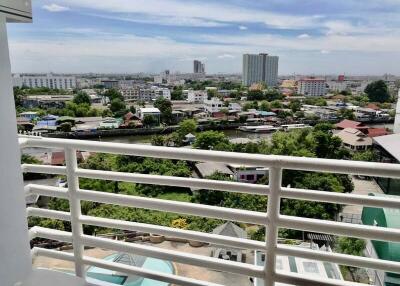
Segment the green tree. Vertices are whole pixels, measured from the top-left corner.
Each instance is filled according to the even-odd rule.
[[[63,123],[59,126],[59,130],[63,132],[71,132],[72,128],[72,124],[69,122],[65,122]]]
[[[143,125],[147,127],[154,126],[157,122],[157,121],[154,116],[150,115],[145,115],[143,119]]]
[[[15,87],[13,88],[14,100],[16,108],[18,108],[22,107],[23,96],[24,94],[23,89],[22,89],[18,87]]]
[[[365,87],[365,92],[371,102],[381,102],[381,103],[390,101],[390,95],[388,87],[384,81],[383,80],[379,80],[371,83],[367,85],[366,89]]]
[[[217,146],[223,144],[229,144],[229,141],[225,134],[221,132],[215,131],[206,131],[199,133],[198,136],[197,135],[194,145],[195,148],[204,149],[216,149]]]
[[[89,96],[86,92],[81,91],[74,96],[73,101],[74,103],[78,105],[81,104],[88,104],[90,107],[91,103],[91,100]]]
[[[281,102],[282,101],[276,100],[275,100],[271,102],[271,108],[282,108],[283,106]]]
[[[265,93],[266,100],[271,101],[278,100],[282,100],[284,96],[283,95],[281,92],[275,89],[268,89]]]
[[[182,138],[186,135],[190,133],[194,134],[196,132],[197,128],[197,122],[193,119],[186,119],[179,123],[178,133]]]
[[[161,114],[161,122],[168,124],[170,124],[172,121],[172,104],[169,100],[162,97],[158,97],[154,103],[154,107],[158,108],[160,110]]]
[[[266,99],[266,97],[264,93],[262,92],[264,91],[258,90],[250,90],[249,92],[248,90],[247,99],[250,100],[262,100]]]
[[[301,104],[299,100],[295,100],[291,102],[290,101],[289,107],[292,111],[294,113],[301,110]]]
[[[376,162],[378,158],[378,154],[373,150],[368,150],[366,151],[353,153],[352,158],[352,160],[357,161],[363,161],[372,162]]]
[[[366,244],[365,240],[354,238],[344,237],[340,237],[337,241],[337,249],[342,253],[355,256],[362,256],[364,250],[366,246]]]
[[[108,97],[110,100],[111,101],[115,99],[120,99],[118,100],[124,101],[124,99],[122,95],[118,90],[114,89],[107,89],[109,90],[105,91],[104,96]]]
[[[112,100],[110,106],[110,110],[114,113],[118,113],[120,112],[125,113],[126,109],[126,107],[125,103],[121,100],[117,98],[116,98]]]
[[[181,100],[185,99],[183,97],[183,92],[182,87],[174,87],[173,91],[171,93],[171,99],[174,100]]]
[[[355,115],[353,111],[354,110],[346,109],[341,109],[337,112],[338,116],[339,117],[343,119],[354,120],[355,120]]]
[[[153,135],[151,138],[151,144],[154,146],[164,146],[165,144],[165,140],[164,136],[160,135]]]
[[[260,110],[263,111],[271,111],[271,104],[267,101],[262,101],[260,105]]]
[[[134,114],[136,114],[136,109],[134,105],[132,105],[129,107],[129,111]]]

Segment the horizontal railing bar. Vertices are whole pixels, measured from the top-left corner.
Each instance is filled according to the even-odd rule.
[[[64,252],[55,250],[47,249],[36,247],[34,247],[31,252],[33,256],[41,256],[56,259],[68,261],[75,262],[75,258],[73,254],[73,253]]]
[[[82,243],[87,246],[103,248],[126,253],[133,253],[139,255],[177,262],[212,269],[225,272],[234,273],[255,277],[264,277],[263,267],[256,266],[248,264],[223,260],[216,258],[212,258],[207,256],[203,256],[190,253],[185,253],[177,251],[164,249],[152,246],[140,244],[136,244],[102,238],[84,235],[80,238]]]
[[[85,264],[111,270],[128,274],[137,275],[146,278],[166,282],[174,285],[195,286],[222,286],[222,285],[204,281],[197,280],[180,276],[153,271],[138,267],[125,265],[124,264],[107,261],[85,256],[84,255],[83,261]]]
[[[64,242],[72,243],[72,233],[64,231],[60,231],[58,230],[34,226],[29,231],[33,233],[33,237],[31,239],[38,237],[57,241]]]
[[[265,213],[220,207],[211,206],[192,203],[179,202],[173,201],[142,197],[125,195],[85,190],[79,190],[77,193],[79,199],[88,201],[132,207],[162,211],[213,218],[236,221],[264,225],[267,221]]]
[[[215,245],[219,245],[228,246],[241,249],[249,249],[265,251],[265,243],[257,241],[213,234],[167,227],[119,220],[101,218],[86,216],[81,216],[80,222],[84,224],[97,226],[101,227],[143,232],[190,240],[205,242]]]
[[[314,190],[291,188],[287,188],[283,187],[281,190],[281,197],[284,198],[314,201],[331,203],[340,204],[353,205],[357,205],[382,208],[400,208],[400,199],[395,198],[391,197],[380,197],[376,196],[360,195],[348,193],[339,193],[322,191]]]
[[[329,234],[368,239],[387,241],[400,242],[400,229],[388,228],[365,225],[363,225],[322,220],[282,215],[279,218],[277,223],[280,228],[284,228],[323,233]]]
[[[24,187],[24,189],[27,194],[33,194],[51,197],[55,197],[64,199],[68,199],[69,197],[68,193],[68,189],[66,188],[52,186],[33,184],[29,184]]]
[[[45,138],[23,138],[27,140],[24,144],[30,147],[59,148],[72,147],[76,149],[88,151],[130,155],[145,157],[199,161],[221,162],[234,164],[264,167],[280,167],[286,169],[323,172],[350,174],[385,177],[400,178],[400,165],[398,164],[367,162],[345,160],[323,159],[316,158],[296,157],[240,153],[178,148],[153,146],[134,144],[115,143],[80,140]]]
[[[55,219],[66,221],[70,221],[70,213],[68,212],[58,211],[46,209],[36,208],[32,207],[28,207],[27,210],[27,214],[28,218],[30,216]]]
[[[280,255],[300,257],[307,259],[314,260],[329,262],[338,264],[342,265],[380,270],[387,272],[391,272],[400,273],[400,262],[389,261],[365,257],[360,257],[338,253],[329,252],[310,249],[306,249],[302,248],[285,245],[278,245],[277,250],[277,254]]]
[[[308,276],[286,272],[278,271],[277,272],[274,277],[276,282],[299,286],[322,286],[320,285],[329,286],[365,286],[366,284],[352,282],[335,279],[324,278],[320,278],[313,276]]]
[[[268,195],[269,190],[269,186],[246,183],[233,182],[229,181],[222,181],[203,179],[180,177],[155,175],[132,173],[127,173],[108,171],[81,169],[77,169],[76,174],[80,177],[104,180],[120,181],[146,184],[181,187],[215,190],[258,195]]]
[[[142,277],[165,282],[178,285],[199,286],[221,286],[220,284],[210,283],[212,282],[200,281],[189,278],[177,276],[178,275],[169,274],[153,271],[142,268],[132,266],[128,266],[123,264],[97,259],[92,257],[84,256],[83,261],[85,264],[115,271],[130,274],[137,275]],[[35,247],[32,251],[33,256],[40,256],[69,261],[75,262],[74,254],[59,251]]]
[[[47,174],[62,175],[66,175],[66,168],[63,166],[44,165],[26,164],[22,164],[21,167],[23,172],[26,173],[36,173]]]

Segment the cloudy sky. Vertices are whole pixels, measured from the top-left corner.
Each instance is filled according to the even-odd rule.
[[[13,72],[159,72],[165,69],[184,72],[191,72],[193,58],[205,61],[207,73],[241,73],[242,54],[264,52],[280,56],[279,74],[335,74],[339,73],[380,75],[385,73],[400,74],[400,0],[261,0],[257,1],[243,0],[55,0],[34,0],[34,24],[12,24],[8,25]]]

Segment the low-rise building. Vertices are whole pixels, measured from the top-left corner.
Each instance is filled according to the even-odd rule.
[[[292,256],[278,255],[276,258],[276,270],[289,273],[297,273],[304,276],[311,276],[317,279],[325,280],[327,279],[344,280],[339,267],[337,264],[315,260]],[[297,246],[290,246],[293,247],[298,247],[318,251],[332,252],[331,248],[323,246],[319,248],[317,244],[303,243]],[[259,251],[255,251],[255,265],[264,267],[266,258],[265,254]],[[263,279],[256,278],[252,281],[254,281],[254,286],[261,286],[265,285]],[[290,284],[279,283],[276,285],[285,286],[289,286]]]
[[[152,116],[156,120],[158,124],[160,124],[160,120],[161,114],[160,110],[157,108],[152,107],[150,108],[140,108],[138,111],[138,115],[140,119],[141,120],[143,121],[146,116]]]
[[[214,97],[209,100],[208,99],[204,101],[204,110],[210,114],[211,114],[215,113],[220,112],[223,107],[223,102],[218,98]]]
[[[343,142],[343,146],[348,149],[354,151],[364,151],[371,147],[372,145],[372,139],[365,134],[361,131],[353,128],[347,128],[342,130],[338,133],[335,136],[339,137],[342,141]]]
[[[303,78],[305,79],[301,79],[298,81],[297,92],[299,94],[307,96],[325,96],[327,92],[326,87],[326,80],[322,79],[314,78]]]
[[[101,83],[106,89],[117,89],[119,86],[119,81],[117,80],[102,80]]]
[[[207,91],[203,90],[188,90],[187,93],[187,101],[190,103],[203,103],[208,98]]]
[[[63,108],[66,106],[66,102],[74,100],[73,99],[73,95],[72,95],[66,94],[68,95],[31,95],[24,97],[23,96],[22,103],[23,107],[28,108]]]
[[[118,129],[122,123],[121,120],[110,117],[108,118],[106,118],[100,123],[99,128],[106,129]]]
[[[170,100],[171,100],[171,93],[169,89],[167,88],[153,86],[149,88],[147,87],[124,88],[119,90],[124,98],[125,101],[130,102],[141,100],[141,101],[145,101],[149,102],[155,100],[160,97]]]
[[[19,116],[29,121],[30,121],[38,117],[38,113],[36,112],[23,112],[19,114]]]
[[[335,125],[336,129],[342,130],[347,128],[351,128],[359,130],[364,130],[369,128],[369,127],[360,122],[355,121],[346,119],[343,120]]]
[[[14,86],[20,87],[39,88],[60,89],[67,90],[76,89],[77,83],[75,76],[59,75],[53,74],[49,74],[27,74],[21,75],[17,74],[13,75],[13,80]]]
[[[400,138],[400,134],[393,134],[391,135],[381,136],[373,138],[373,146],[378,155],[378,161],[385,163],[391,163],[400,164],[400,150],[399,146]],[[387,178],[377,177],[376,181],[385,193],[390,194],[396,195],[400,195],[400,179],[391,178]]]
[[[236,181],[250,183],[255,183],[262,178],[268,175],[269,168],[249,166],[247,166],[239,164],[230,164],[227,166],[229,166],[233,173],[233,177]]]

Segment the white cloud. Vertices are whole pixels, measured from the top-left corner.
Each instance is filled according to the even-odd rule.
[[[230,54],[221,54],[223,55],[218,55],[218,58],[221,59],[231,59],[235,58],[235,56]]]
[[[240,31],[241,30],[248,30],[248,27],[244,26],[243,27],[242,25],[238,27]]]
[[[178,0],[117,0],[109,1],[87,0],[58,0],[62,3],[67,3],[72,6],[82,8],[96,10],[107,15],[114,14],[123,15],[123,18],[128,18],[135,22],[136,17],[150,17],[150,19],[158,19],[166,21],[170,18],[178,19],[173,22],[179,22],[180,19],[190,25],[190,21],[186,19],[192,19],[192,21],[220,22],[243,23],[265,23],[267,26],[282,29],[290,28],[291,29],[300,29],[310,27],[314,27],[323,18],[319,15],[303,16],[291,15],[273,12],[252,9],[220,3],[209,3],[205,4],[198,2],[194,2]]]
[[[49,5],[46,5],[42,6],[42,8],[50,12],[61,12],[70,10],[70,8],[53,3]]]
[[[323,54],[329,54],[332,53],[328,50],[321,50],[320,53]]]
[[[306,34],[301,34],[296,37],[299,39],[307,39],[311,37],[310,35],[305,33]]]

